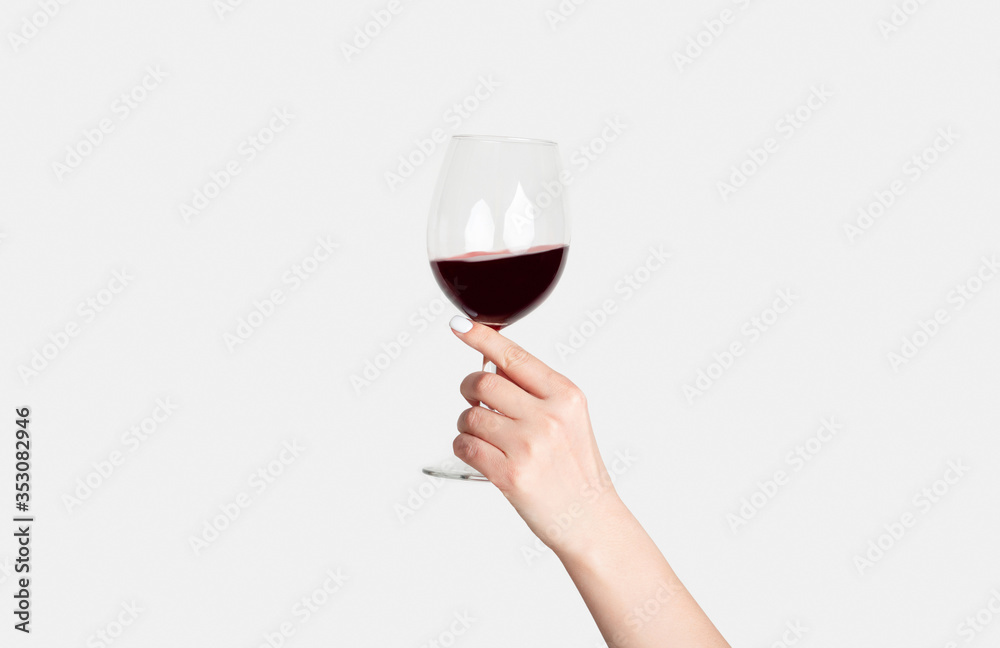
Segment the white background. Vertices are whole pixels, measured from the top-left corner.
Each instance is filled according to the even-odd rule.
[[[430,481],[418,469],[448,456],[462,400],[457,385],[480,361],[446,329],[450,315],[427,267],[423,230],[443,145],[392,191],[385,178],[435,130],[554,138],[575,180],[569,191],[574,237],[564,277],[545,305],[506,333],[585,389],[604,458],[633,457],[617,477],[618,490],[733,646],[779,646],[789,622],[808,628],[798,646],[997,646],[1000,619],[973,633],[963,623],[986,607],[1000,582],[999,279],[979,281],[981,258],[1000,253],[997,194],[1000,99],[1000,4],[985,1],[905,3],[912,15],[892,33],[878,27],[895,11],[891,1],[585,2],[557,23],[552,2],[407,1],[366,47],[348,58],[342,48],[388,3],[248,0],[222,16],[209,0],[68,2],[46,21],[34,0],[7,0],[0,16],[0,305],[1,509],[13,516],[14,408],[32,407],[33,634],[21,637],[5,612],[4,645],[86,646],[133,601],[143,610],[113,646],[259,646],[286,621],[295,629],[286,646],[421,646],[435,639],[459,646],[599,646],[601,637],[556,557],[534,552],[533,536],[491,485]],[[184,219],[180,208],[234,159],[242,169],[200,214]],[[830,416],[843,427],[798,470],[786,457]],[[276,288],[286,299],[241,345],[224,340]],[[321,236],[339,246],[297,291],[281,277],[312,254]],[[251,162],[239,151],[278,108],[295,116]],[[305,449],[260,493],[248,479],[293,440]],[[293,606],[322,585],[329,569],[348,578],[304,624]],[[14,547],[8,520],[0,547],[0,610],[12,609]],[[243,491],[251,504],[197,555],[191,544]],[[916,520],[872,566],[858,569],[857,559],[907,512]],[[898,179],[906,190],[858,235],[844,230]],[[122,437],[152,414],[159,398],[177,409],[139,444]],[[914,178],[912,157],[933,146],[940,128],[959,138]],[[790,132],[778,122],[808,100],[814,86],[832,95]],[[945,476],[949,460],[970,468],[928,507],[920,492]],[[449,110],[490,77],[498,84],[459,124]],[[165,77],[126,113],[117,103],[158,66]],[[719,185],[746,161],[750,179],[723,199]],[[798,296],[776,322],[766,311],[780,289]],[[350,380],[377,360],[384,368],[370,385],[356,389]],[[667,266],[645,275],[651,245],[672,254]],[[744,350],[724,371],[710,365],[734,341]],[[410,342],[387,366],[382,347],[405,332]],[[85,134],[105,118],[114,128],[88,151]],[[770,499],[756,492],[781,469],[790,477]],[[583,326],[606,299],[616,307],[600,328]],[[767,500],[745,524],[733,526],[744,500]],[[778,147],[761,166],[746,160],[770,137]],[[685,397],[701,370],[716,376],[701,396]],[[616,117],[627,127],[613,142],[593,142]],[[915,335],[940,308],[948,319],[932,336]],[[905,363],[892,363],[905,338],[922,344]],[[122,269],[133,277],[119,293],[102,292]],[[476,619],[456,638],[447,634],[456,614]],[[105,478],[94,472],[116,451],[124,460]],[[90,153],[66,173],[67,146]],[[755,316],[772,322],[755,340],[747,332]],[[92,298],[106,302],[91,319],[78,306]],[[621,288],[629,275],[646,279],[631,295]],[[582,169],[581,146],[603,151]],[[957,284],[979,290],[959,304]],[[71,323],[78,334],[51,347]]]

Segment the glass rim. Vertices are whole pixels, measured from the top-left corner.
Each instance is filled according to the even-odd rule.
[[[467,140],[500,143],[524,143],[554,146],[559,146],[555,141],[533,138],[470,134],[451,135],[451,140]]]

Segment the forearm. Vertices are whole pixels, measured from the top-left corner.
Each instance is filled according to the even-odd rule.
[[[556,552],[578,589],[610,648],[728,648],[728,644],[680,581],[653,541],[617,496],[613,494],[603,505],[605,509],[600,516],[600,527],[590,531],[585,541]]]

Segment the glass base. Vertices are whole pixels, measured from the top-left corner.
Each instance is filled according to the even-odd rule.
[[[422,468],[422,473],[433,477],[467,481],[490,482],[487,478],[478,471],[453,455],[436,466]],[[483,356],[483,372],[497,373],[496,365]],[[500,326],[486,324],[499,330]],[[491,409],[485,403],[479,405]]]
[[[434,477],[466,481],[475,481],[488,482],[489,480],[477,470],[457,459],[454,458],[437,466],[423,468],[422,472],[427,475]]]

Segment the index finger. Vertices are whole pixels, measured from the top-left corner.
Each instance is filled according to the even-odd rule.
[[[511,380],[523,389],[539,398],[547,398],[562,389],[563,377],[519,346],[491,328],[460,316],[454,316],[450,322],[451,328],[464,343],[480,352]]]

